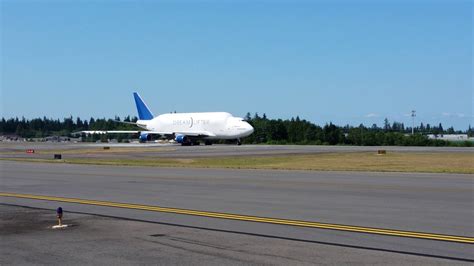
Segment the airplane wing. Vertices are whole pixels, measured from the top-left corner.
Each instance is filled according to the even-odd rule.
[[[136,134],[141,132],[143,131],[133,130],[113,130],[109,131],[103,130],[90,130],[86,131],[83,131],[73,132],[72,135],[87,134]]]
[[[217,135],[207,131],[185,131],[179,132],[157,131],[150,131],[128,130],[89,130],[87,131],[81,131],[72,133],[73,135],[84,134],[153,134],[167,136],[183,135],[191,137],[213,137]]]
[[[213,133],[206,131],[191,131],[185,132],[187,131],[184,131],[180,132],[174,132],[175,135],[183,135],[191,137],[214,137],[217,136]]]
[[[184,135],[190,137],[213,137],[217,135],[207,131],[181,131],[177,132],[165,131],[141,131],[141,133],[150,134],[156,134],[158,135],[169,136]]]

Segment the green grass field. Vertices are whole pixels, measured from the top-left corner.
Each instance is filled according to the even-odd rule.
[[[356,152],[354,153],[326,153],[306,155],[263,156],[240,157],[222,157],[182,159],[156,158],[125,159],[105,158],[74,158],[61,160],[43,159],[13,159],[5,158],[2,160],[10,160],[36,162],[66,163],[79,164],[130,166],[175,167],[202,168],[260,169],[297,170],[338,171],[369,171],[392,172],[416,172],[439,173],[455,173],[474,174],[474,156],[469,153],[413,153],[391,152],[385,155],[379,155],[367,152]]]

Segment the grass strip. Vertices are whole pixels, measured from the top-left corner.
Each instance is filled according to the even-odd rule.
[[[187,158],[149,158],[145,157],[140,159],[108,158],[67,158],[63,160],[22,158],[1,158],[5,160],[36,162],[61,163],[82,164],[128,166],[173,167],[202,168],[258,169],[293,170],[338,171],[400,172],[452,173],[474,174],[474,157],[468,153],[414,153],[392,152],[385,155],[379,155],[369,152],[353,152],[351,153],[325,153],[306,155],[260,156],[253,156],[245,157],[241,156],[227,157]]]

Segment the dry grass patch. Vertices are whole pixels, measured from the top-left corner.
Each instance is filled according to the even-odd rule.
[[[384,155],[377,155],[373,153],[365,152],[367,153],[331,153],[308,155],[299,155],[279,157],[223,158],[216,160],[208,159],[203,159],[197,162],[205,165],[209,165],[233,168],[279,169],[298,170],[364,171],[416,172],[464,173],[474,173],[474,158],[472,154],[464,153],[391,153]]]

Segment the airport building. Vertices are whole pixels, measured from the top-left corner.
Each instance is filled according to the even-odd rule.
[[[452,141],[474,141],[474,138],[470,137],[466,134],[429,134],[427,135],[429,139],[441,140]]]

